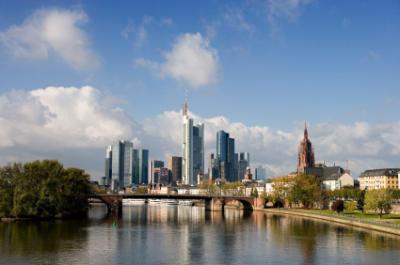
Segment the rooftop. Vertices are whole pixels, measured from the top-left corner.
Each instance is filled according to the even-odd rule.
[[[400,168],[385,168],[381,169],[373,169],[367,170],[362,173],[361,173],[360,177],[378,176],[397,176],[400,171]]]

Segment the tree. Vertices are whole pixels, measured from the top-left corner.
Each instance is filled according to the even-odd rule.
[[[13,168],[10,166],[6,166],[2,168],[0,168],[0,217],[3,216],[10,216],[12,208],[13,208],[13,195],[14,191],[13,174]]]
[[[365,190],[362,190],[358,191],[358,192],[356,196],[357,204],[357,209],[361,211],[364,211],[365,197],[366,190],[365,192]]]
[[[379,211],[380,217],[381,218],[383,213],[390,213],[392,196],[390,191],[383,189],[379,189],[381,190],[368,190],[365,195],[365,207],[364,205],[365,210],[378,211]]]
[[[316,203],[320,203],[322,199],[322,195],[321,182],[319,178],[315,176],[302,174],[297,176],[293,178],[293,182],[289,190],[288,194],[288,198],[289,202],[294,203],[301,203],[304,208],[310,208]]]
[[[0,217],[6,216],[23,217],[34,217],[45,218],[60,217],[80,214],[85,213],[88,207],[87,197],[91,192],[91,187],[89,181],[89,175],[80,169],[70,168],[66,169],[58,161],[46,160],[41,161],[35,161],[24,164],[15,164],[12,166],[0,167]]]

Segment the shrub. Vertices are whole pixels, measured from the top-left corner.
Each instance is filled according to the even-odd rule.
[[[332,210],[337,212],[338,213],[343,212],[344,208],[344,201],[342,200],[337,200],[333,202],[331,208]]]
[[[347,212],[351,213],[355,211],[357,207],[357,202],[353,201],[346,201],[344,205],[346,212]]]

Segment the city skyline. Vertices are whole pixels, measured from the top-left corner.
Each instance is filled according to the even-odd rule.
[[[0,124],[3,129],[0,142],[0,164],[46,158],[58,159],[66,165],[84,168],[95,178],[103,175],[104,147],[117,138],[131,140],[137,148],[149,148],[153,159],[166,159],[171,155],[180,155],[181,123],[180,107],[187,95],[192,110],[191,117],[205,126],[204,153],[206,159],[215,147],[215,132],[221,130],[229,131],[238,149],[251,152],[253,166],[264,166],[269,176],[284,174],[296,168],[297,145],[302,136],[303,122],[307,120],[318,163],[324,160],[344,165],[348,160],[349,167],[356,176],[368,168],[397,167],[400,157],[399,118],[399,54],[400,38],[398,34],[400,4],[396,1],[384,1],[378,6],[370,2],[356,1],[347,4],[334,2],[303,0],[297,1],[204,1],[194,4],[149,3],[105,4],[100,7],[90,2],[22,2],[0,2]],[[53,34],[60,29],[68,29],[64,35]]]

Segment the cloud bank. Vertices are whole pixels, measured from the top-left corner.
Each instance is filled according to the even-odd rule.
[[[49,87],[27,91],[15,90],[0,95],[0,164],[37,159],[58,159],[67,165],[81,167],[89,171],[95,178],[103,175],[103,164],[106,146],[116,139],[125,139],[132,140],[136,147],[150,148],[150,156],[154,159],[165,159],[170,155],[181,155],[181,115],[179,111],[165,111],[138,124],[107,96],[97,89],[89,86],[79,87]],[[348,159],[349,168],[357,175],[364,169],[381,167],[397,167],[400,159],[400,121],[391,123],[371,124],[364,122],[356,122],[352,124],[336,124],[322,123],[309,126],[309,133],[315,149],[317,161],[325,161],[329,164],[337,163],[345,167]],[[297,158],[297,148],[303,132],[303,122],[294,123],[292,131],[275,130],[266,126],[250,126],[240,122],[232,121],[223,116],[204,117],[191,113],[194,120],[205,124],[205,144],[206,162],[210,153],[215,151],[215,133],[222,129],[230,133],[236,140],[236,151],[250,151],[253,166],[261,165],[266,168],[269,176],[275,176],[289,173],[295,169]]]
[[[213,84],[217,81],[218,73],[220,68],[217,51],[211,47],[209,41],[199,33],[187,33],[178,37],[174,43],[170,51],[164,53],[164,57],[165,61],[161,63],[141,58],[135,60],[136,65],[147,68],[159,77],[170,77],[178,82],[189,86],[194,89]]]
[[[47,59],[53,56],[63,61],[68,65],[77,69],[85,69],[97,67],[100,63],[99,57],[90,47],[89,39],[88,35],[80,26],[88,21],[88,16],[82,10],[54,9],[40,9],[35,12],[19,25],[13,25],[4,31],[0,32],[0,43],[16,57],[34,60],[39,60]]]

